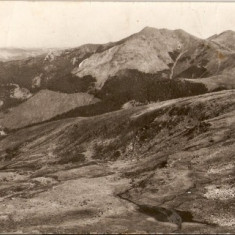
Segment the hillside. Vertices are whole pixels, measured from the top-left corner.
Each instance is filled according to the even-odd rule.
[[[26,233],[90,233],[94,232],[103,233],[154,233],[158,232],[169,233],[176,231],[184,233],[196,232],[205,233],[233,232],[235,228],[234,213],[234,178],[235,122],[235,90],[228,90],[207,94],[170,100],[118,111],[88,118],[73,118],[60,120],[18,130],[11,133],[0,140],[0,160],[1,164],[0,173],[0,232],[5,233],[21,232]]]
[[[90,76],[96,78],[96,87],[100,89],[110,77],[115,76],[121,71],[130,70],[137,70],[144,73],[157,74],[163,78],[186,78],[193,79],[210,77],[221,74],[226,69],[234,67],[234,55],[226,45],[226,41],[217,44],[213,39],[207,40],[203,40],[195,37],[182,30],[176,30],[158,29],[147,27],[138,33],[131,36],[122,43],[102,52],[94,54],[82,62],[71,72],[79,76],[77,77]],[[227,40],[233,41],[231,38]]]
[[[225,31],[218,35],[215,35],[209,38],[209,40],[218,44],[219,44],[232,51],[234,51],[235,49],[234,40],[235,42],[235,32],[231,30],[226,30],[228,31]]]
[[[90,105],[95,103],[99,101],[99,99],[95,98],[91,95],[85,93],[81,93],[69,94],[57,92],[46,90],[42,90],[36,94],[29,99],[25,102],[21,104],[16,107],[14,107],[7,111],[0,113],[0,125],[8,129],[12,129],[19,128],[30,125],[50,119],[53,117],[68,111],[75,108],[82,106]]]
[[[157,29],[146,27],[143,30],[124,41],[124,43],[116,45],[111,48],[100,53],[96,53],[87,59],[80,63],[78,67],[73,70],[73,73],[80,77],[88,75],[97,78],[96,87],[102,87],[109,76],[114,76],[118,71],[128,69],[135,69],[141,72],[153,74],[162,71],[170,69],[170,65],[174,62],[170,54],[178,53],[177,57],[186,52],[192,45],[198,44],[201,40],[194,37],[181,30],[177,30],[173,31],[165,29]]]
[[[235,70],[234,68],[227,71],[224,71],[222,74],[213,76],[207,78],[189,79],[184,79],[187,81],[198,83],[201,85],[204,84],[204,85],[208,91],[222,90],[225,89],[235,89],[235,83],[234,74]]]
[[[66,93],[87,92],[94,80],[93,78],[89,77],[78,79],[71,75],[71,71],[77,63],[96,51],[99,47],[99,45],[84,45],[78,48],[62,50],[52,50],[46,54],[17,61],[0,62],[0,100],[3,102],[2,109],[6,109],[22,102],[22,101],[15,97],[12,97],[11,94],[14,93],[15,86],[21,87],[19,89],[24,89],[33,94],[42,89],[47,89]]]

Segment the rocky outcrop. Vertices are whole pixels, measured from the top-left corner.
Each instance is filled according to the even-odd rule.
[[[10,98],[22,100],[26,100],[32,96],[32,95],[29,91],[28,89],[19,87],[19,85],[15,84],[11,84],[15,87],[10,91]]]

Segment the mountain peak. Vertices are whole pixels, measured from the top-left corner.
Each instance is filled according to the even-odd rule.
[[[141,32],[145,32],[158,30],[158,29],[153,27],[147,26],[145,27],[141,30]]]
[[[235,50],[234,42],[235,40],[235,31],[229,30],[227,30],[223,32],[218,35],[217,34],[213,36],[208,39],[216,43],[220,44],[224,46],[228,49],[231,50]]]
[[[141,33],[158,33],[169,32],[173,32],[173,30],[171,30],[164,28],[156,28],[147,26],[143,28],[140,32]]]
[[[182,29],[178,29],[172,30],[164,28],[160,28],[160,29],[152,27],[146,26],[148,27],[143,28],[139,33],[139,34],[146,35],[156,35],[158,36],[163,35],[167,37],[172,37],[174,35],[183,39],[190,39],[188,38],[195,39],[200,39],[188,33]]]
[[[148,36],[146,35],[160,34],[158,33],[162,30],[160,29],[159,29],[152,27],[146,26],[148,27],[144,27],[138,34],[137,32],[137,36],[139,34],[144,35]]]
[[[227,30],[223,32],[219,35],[232,35],[230,34],[234,35],[235,33],[235,31],[231,30]]]
[[[209,38],[209,39],[213,39],[213,40],[217,38],[224,37],[228,37],[235,36],[235,31],[231,30],[227,30],[225,31],[221,32],[223,33],[213,35],[210,37]]]

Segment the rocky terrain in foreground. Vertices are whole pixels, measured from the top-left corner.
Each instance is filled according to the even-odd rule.
[[[201,95],[158,102],[108,113],[92,117],[77,117],[57,120],[10,132],[0,139],[0,233],[7,233],[98,233],[150,233],[159,232],[166,233],[175,232],[188,233],[192,232],[201,233],[235,232],[235,226],[235,172],[234,163],[235,141],[235,90],[226,90]]]

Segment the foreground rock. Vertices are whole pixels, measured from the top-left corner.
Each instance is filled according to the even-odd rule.
[[[90,232],[107,233],[149,233],[159,232],[168,233],[177,231],[182,233],[197,232],[205,233],[232,232],[235,228],[234,188],[235,112],[235,93],[233,89],[194,97],[171,100],[114,112],[92,118],[74,118],[61,120],[27,128],[10,133],[0,141],[0,158],[1,162],[0,181],[0,232],[48,233],[86,233]]]

